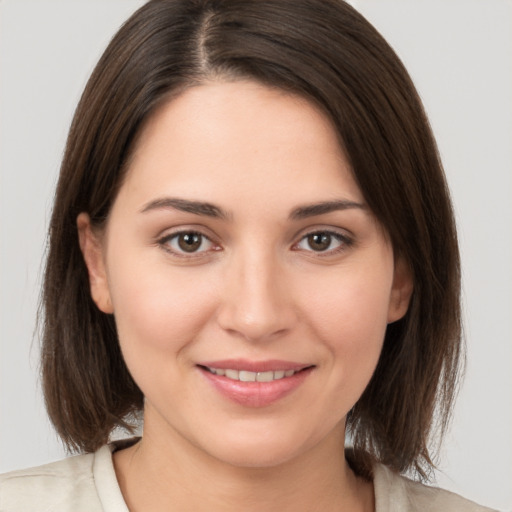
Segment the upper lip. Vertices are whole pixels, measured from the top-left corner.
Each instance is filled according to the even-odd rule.
[[[227,359],[225,360],[207,361],[199,363],[199,366],[201,366],[218,369],[232,369],[240,371],[261,372],[286,370],[294,370],[298,371],[314,365],[290,361],[280,360],[251,361],[244,359]]]

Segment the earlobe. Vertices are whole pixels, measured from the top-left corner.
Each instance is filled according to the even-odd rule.
[[[409,265],[404,259],[400,257],[396,259],[395,264],[394,274],[389,306],[388,317],[388,323],[392,323],[402,318],[407,312],[413,291],[413,280],[412,271]]]
[[[103,246],[99,237],[93,230],[88,213],[80,213],[77,218],[77,225],[80,247],[88,272],[91,297],[97,306],[102,312],[110,314],[114,312],[110,295],[104,259]]]

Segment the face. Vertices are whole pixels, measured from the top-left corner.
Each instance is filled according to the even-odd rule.
[[[78,219],[81,244],[89,271],[92,297],[102,311],[114,314],[123,355],[133,377],[145,395],[145,437],[189,445],[209,457],[240,466],[260,467],[279,464],[343,439],[346,414],[362,394],[377,364],[387,324],[400,318],[406,311],[412,286],[404,264],[395,260],[388,238],[367,207],[328,119],[306,100],[250,82],[209,83],[192,88],[160,108],[144,127],[124,182],[115,201],[104,232],[94,234],[84,213]]]

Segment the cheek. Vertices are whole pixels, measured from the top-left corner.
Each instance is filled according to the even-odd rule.
[[[141,258],[135,261],[118,264],[109,276],[109,280],[115,319],[122,351],[129,366],[131,361],[160,362],[162,357],[179,354],[195,338],[197,334],[209,320],[215,307],[212,291],[215,287],[211,285],[209,276],[201,275],[191,275],[190,269],[184,270],[173,268],[160,262],[148,262]]]
[[[327,349],[330,363],[333,367],[333,386],[343,387],[343,392],[353,396],[354,402],[358,399],[371,377],[379,359],[387,326],[387,319],[392,278],[392,269],[388,272],[388,265],[381,269],[373,268],[353,269],[348,273],[340,272],[340,276],[325,283],[321,289],[308,286],[313,291],[308,294],[307,301],[308,307],[303,309],[308,318],[308,324],[314,329],[315,337],[323,342]]]
[[[338,332],[347,334],[344,341],[350,344],[360,344],[366,339],[382,338],[386,329],[392,280],[392,268],[388,271],[384,269],[349,269],[336,275],[325,281],[321,287],[305,286],[309,291],[307,299],[311,321],[316,327],[327,335]]]

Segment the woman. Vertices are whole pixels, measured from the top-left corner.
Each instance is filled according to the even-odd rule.
[[[61,171],[50,231],[50,247],[44,287],[45,331],[43,353],[43,377],[48,414],[68,447],[87,454],[52,465],[7,475],[2,480],[1,510],[226,510],[485,510],[459,497],[399,477],[410,469],[423,479],[432,466],[429,442],[436,413],[442,432],[450,412],[460,359],[459,264],[455,230],[449,197],[434,141],[414,87],[393,51],[360,15],[340,1],[160,1],[146,3],[118,32],[93,73],[76,112]],[[112,429],[129,425],[143,411],[143,438],[107,445]],[[343,457],[346,434],[351,446]]]

